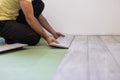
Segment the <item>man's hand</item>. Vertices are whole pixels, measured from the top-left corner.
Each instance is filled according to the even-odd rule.
[[[58,41],[56,41],[56,39],[52,37],[49,36],[47,39],[47,43],[50,44],[52,42],[58,43]]]
[[[61,36],[65,37],[64,36],[63,34],[59,32],[55,32],[53,35],[56,39]]]

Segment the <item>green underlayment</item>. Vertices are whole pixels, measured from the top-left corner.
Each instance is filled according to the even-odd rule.
[[[0,54],[0,80],[52,80],[53,77],[55,73],[57,68],[61,61],[64,57],[65,53],[66,53],[67,49],[52,48],[48,46],[46,42],[42,39],[39,44],[35,46],[29,46],[24,48],[26,49],[18,50],[17,50],[9,52],[2,54]]]

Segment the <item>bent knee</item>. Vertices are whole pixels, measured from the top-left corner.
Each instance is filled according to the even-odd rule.
[[[39,43],[41,36],[40,36],[36,34],[31,34],[27,35],[24,39],[20,40],[20,43],[22,43],[30,45],[35,45]]]
[[[18,39],[6,39],[8,38],[5,39],[6,43],[10,44],[15,43],[21,43],[31,45],[37,45],[35,44],[39,43],[41,36],[40,36],[36,34],[30,34],[26,36]]]
[[[32,35],[28,37],[26,41],[27,41],[26,44],[30,45],[34,45],[38,44],[40,40],[40,36],[36,35]]]

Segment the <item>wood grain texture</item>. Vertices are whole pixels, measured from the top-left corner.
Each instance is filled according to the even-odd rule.
[[[120,78],[120,70],[118,64],[117,65],[116,61],[111,54],[111,53],[108,48],[102,40],[100,36],[89,36],[88,39],[88,45],[89,61],[90,79],[88,80],[119,80]]]
[[[102,40],[103,40],[105,45],[106,45],[110,52],[112,56],[116,62],[119,66],[120,68],[120,36],[101,36]]]
[[[68,51],[64,59],[60,65],[57,71],[53,80],[88,80],[88,65],[87,61],[88,63],[87,54],[87,37],[85,36],[76,36],[72,44],[71,45],[71,46]]]
[[[53,78],[53,80],[120,80],[120,46],[120,36],[76,36],[65,57],[59,66]]]

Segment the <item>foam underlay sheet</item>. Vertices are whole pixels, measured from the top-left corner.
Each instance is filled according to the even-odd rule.
[[[46,42],[42,39],[38,45],[34,46],[28,46],[22,49],[18,50],[11,51],[3,54],[0,54],[0,80],[52,80],[53,77],[55,73],[57,68],[59,65],[61,61],[64,57],[65,53],[66,53],[67,49],[62,49],[49,47]]]

